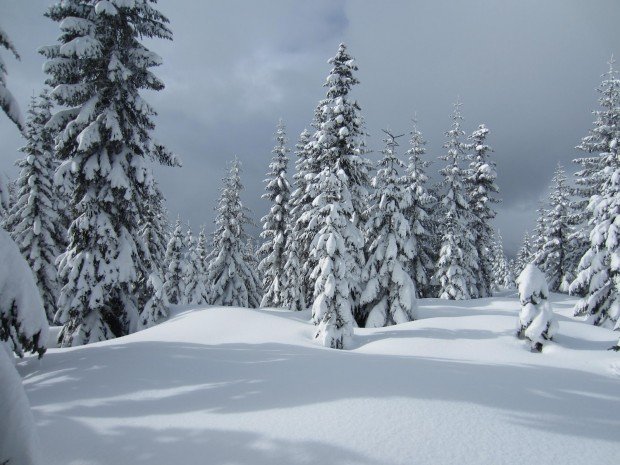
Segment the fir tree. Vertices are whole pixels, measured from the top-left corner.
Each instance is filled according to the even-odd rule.
[[[366,229],[368,241],[366,247],[369,257],[362,273],[364,288],[360,301],[366,316],[366,327],[382,327],[412,321],[415,315],[416,299],[416,287],[408,272],[408,267],[414,257],[415,245],[409,220],[406,214],[411,205],[411,192],[406,183],[409,179],[399,176],[398,169],[406,167],[396,156],[397,137],[384,130],[387,136],[385,140],[386,146],[382,152],[384,156],[379,163],[377,176],[373,178],[372,185],[374,190],[373,203],[369,211]]]
[[[351,244],[362,248],[362,235],[350,220],[353,210],[350,193],[348,189],[348,179],[338,163],[326,165],[319,175],[318,185],[320,193],[313,203],[313,209],[306,213],[316,220],[321,227],[313,242],[311,257],[316,265],[310,277],[315,282],[312,309],[313,322],[318,325],[315,337],[325,347],[341,349],[348,347],[355,323],[351,295],[352,286],[351,279],[352,273],[357,272],[355,257],[351,252]]]
[[[588,208],[592,216],[592,231],[590,235],[590,247],[580,261],[577,278],[571,285],[571,293],[585,295],[575,306],[575,316],[585,316],[588,322],[598,325],[612,326],[615,330],[620,328],[620,187],[620,168],[617,164],[619,155],[617,142],[615,138],[609,145],[609,151],[602,155],[605,167],[604,172],[608,177],[602,184],[600,194],[592,196]]]
[[[56,154],[63,161],[58,175],[69,179],[75,216],[69,230],[69,245],[59,262],[59,275],[65,284],[61,292],[57,319],[63,326],[61,337],[63,346],[78,345],[128,334],[137,328],[139,303],[135,292],[141,275],[146,275],[151,267],[146,262],[137,243],[140,225],[147,214],[148,204],[156,189],[149,160],[171,166],[177,164],[176,158],[162,146],[151,140],[154,110],[140,96],[140,90],[162,90],[163,84],[149,69],[161,63],[161,58],[140,43],[140,39],[158,38],[171,39],[172,34],[166,25],[168,20],[152,6],[153,0],[91,2],[64,0],[51,6],[45,15],[61,24],[60,44],[44,47],[40,50],[48,59],[44,69],[50,76],[47,82],[54,87],[52,95],[60,105],[69,108],[55,114],[48,126],[57,131]]]
[[[515,268],[514,273],[517,277],[522,272],[527,265],[533,261],[534,256],[534,252],[529,233],[527,230],[524,234],[523,243],[517,254],[515,262]]]
[[[294,187],[289,202],[289,212],[290,216],[289,225],[291,238],[286,247],[287,261],[297,262],[302,268],[299,273],[298,284],[304,302],[311,301],[313,290],[309,277],[311,270],[309,263],[310,246],[314,235],[302,218],[307,218],[306,212],[312,207],[312,203],[316,195],[311,182],[319,171],[317,163],[310,155],[310,141],[312,136],[308,130],[304,129],[299,138],[296,148],[297,159],[295,164]]]
[[[491,295],[493,279],[492,268],[492,256],[491,247],[493,232],[491,221],[496,215],[495,211],[491,208],[491,204],[500,202],[494,196],[499,190],[495,181],[497,176],[494,162],[490,159],[489,155],[492,150],[485,142],[490,130],[482,123],[472,134],[469,138],[474,152],[469,156],[470,166],[467,175],[466,182],[471,218],[470,229],[474,237],[474,244],[478,260],[478,266],[476,272],[476,284],[477,288],[476,295],[480,297],[487,297]]]
[[[46,349],[49,328],[42,300],[36,285],[32,271],[20,253],[19,249],[5,230],[0,227],[0,255],[2,262],[0,269],[0,341],[6,342],[9,349],[21,358],[26,351],[37,353],[41,357]],[[5,86],[6,67],[0,56],[0,107],[17,126],[22,129],[21,115],[17,103]],[[0,180],[0,206],[8,209],[8,186]],[[6,48],[18,56],[7,35],[0,28],[0,47]]]
[[[547,224],[548,212],[541,203],[537,211],[537,217],[535,229],[531,238],[532,254],[532,261],[538,265],[540,265],[541,261],[543,247],[547,240]]]
[[[181,221],[177,218],[175,226],[167,245],[164,264],[165,264],[163,286],[164,293],[166,301],[173,304],[181,304],[184,302],[185,290],[185,281],[184,279],[186,267],[187,268],[184,254],[185,246],[182,230]]]
[[[414,250],[409,269],[419,297],[432,297],[431,283],[436,255],[433,240],[433,235],[435,228],[433,224],[433,210],[436,206],[436,200],[426,187],[428,180],[426,170],[431,162],[423,158],[426,152],[425,146],[426,142],[417,127],[417,122],[414,118],[410,142],[410,149],[406,152],[409,157],[409,161],[405,177],[405,182],[412,201],[406,212],[409,219]]]
[[[307,307],[303,283],[304,279],[302,272],[301,262],[299,252],[301,248],[296,241],[296,237],[291,231],[287,236],[286,251],[287,249],[286,260],[284,267],[284,273],[281,279],[281,303],[283,307],[293,311],[304,311]]]
[[[21,150],[25,156],[16,163],[21,170],[16,184],[17,190],[17,200],[12,206],[4,226],[10,233],[33,272],[41,295],[49,323],[53,321],[57,309],[56,304],[60,290],[55,262],[56,258],[66,246],[66,233],[56,207],[57,194],[53,186],[53,178],[56,165],[53,156],[53,142],[51,134],[45,127],[51,116],[50,111],[52,104],[47,91],[43,91],[37,99],[33,98],[28,113],[25,130],[26,144]]]
[[[541,352],[543,347],[543,341],[550,340],[557,331],[558,325],[548,300],[549,296],[549,292],[545,276],[535,265],[530,263],[526,266],[517,279],[520,302],[522,307],[519,317],[517,336],[520,338],[525,338],[530,341],[532,351]]]
[[[282,294],[286,292],[283,288],[282,279],[285,275],[286,252],[285,248],[289,232],[288,227],[290,220],[290,205],[291,187],[287,179],[288,157],[287,141],[284,123],[280,119],[276,133],[276,145],[272,152],[274,156],[269,166],[268,179],[265,180],[267,192],[262,197],[268,200],[271,205],[270,210],[267,215],[262,218],[263,228],[261,235],[264,241],[259,251],[259,256],[263,258],[258,266],[263,275],[263,287],[265,291],[260,306],[265,307],[279,307],[283,305]]]
[[[512,287],[515,284],[510,279],[507,260],[503,246],[503,240],[500,232],[498,229],[493,236],[492,251],[493,249],[493,268],[492,266],[494,280],[493,283],[493,290],[499,290]]]
[[[559,164],[552,181],[552,188],[549,200],[548,221],[546,231],[546,238],[539,256],[537,256],[537,262],[547,276],[549,288],[552,292],[568,292],[571,279],[572,270],[568,259],[570,243],[568,239],[571,231],[569,206],[570,202],[570,192],[563,168]]]
[[[184,288],[183,301],[184,304],[198,305],[207,303],[208,294],[207,289],[206,256],[206,237],[204,233],[204,229],[201,229],[198,241],[194,240],[192,231],[188,223],[188,228],[185,241],[185,269],[183,275]]]
[[[462,117],[460,111],[461,104],[457,102],[452,117],[453,122],[452,129],[446,132],[447,142],[443,145],[447,150],[447,154],[439,158],[448,162],[447,166],[439,172],[444,176],[443,185],[445,193],[441,199],[442,211],[444,218],[440,253],[436,268],[435,277],[440,286],[440,292],[439,297],[444,299],[459,300],[471,298],[473,292],[477,292],[477,284],[475,279],[477,270],[477,257],[472,234],[469,228],[471,216],[464,186],[464,171],[460,165],[464,155],[466,146],[460,139],[464,134],[461,128]]]
[[[315,126],[317,130],[306,148],[312,165],[322,170],[326,167],[333,172],[336,165],[343,173],[344,177],[340,177],[345,183],[352,207],[350,219],[354,228],[360,232],[364,213],[367,208],[367,199],[370,176],[371,165],[362,152],[365,146],[363,139],[364,135],[363,124],[358,103],[349,96],[350,91],[359,82],[353,73],[358,69],[353,59],[348,53],[345,44],[340,44],[337,55],[328,61],[333,66],[324,85],[327,89],[326,98],[320,102],[315,112]],[[363,247],[350,243],[346,245],[348,252],[354,259],[350,273],[349,283],[352,307],[359,311],[358,301],[360,293],[360,273],[365,261]],[[320,195],[323,171],[317,175],[308,177],[310,184],[306,190],[313,199]],[[306,237],[315,237],[322,224],[313,217],[302,215],[308,219]],[[305,265],[305,276],[317,266],[313,259],[316,254],[310,253],[308,261]],[[357,318],[364,318],[357,311]],[[355,233],[351,238],[359,236]]]
[[[229,176],[223,180],[224,184],[217,209],[217,216],[215,221],[217,228],[213,235],[213,243],[209,258],[207,277],[210,286],[209,293],[209,303],[213,305],[246,307],[257,308],[260,303],[260,281],[255,267],[250,266],[247,261],[247,242],[248,238],[244,228],[251,223],[240,198],[240,194],[243,188],[240,177],[241,163],[235,159],[231,165]]]

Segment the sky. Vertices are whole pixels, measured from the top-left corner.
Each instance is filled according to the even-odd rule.
[[[280,117],[286,124],[291,148],[302,130],[310,125],[315,107],[326,91],[322,86],[330,68],[327,62],[343,41],[357,62],[359,84],[351,94],[360,104],[369,135],[370,159],[379,160],[383,127],[400,134],[410,132],[411,118],[417,115],[419,126],[428,142],[429,174],[436,179],[454,101],[461,99],[465,131],[470,134],[481,122],[488,126],[502,199],[494,225],[501,230],[507,254],[515,254],[525,231],[534,227],[537,203],[545,198],[555,167],[561,162],[570,173],[576,171],[572,160],[581,154],[574,148],[593,125],[592,110],[597,109],[597,88],[612,53],[620,57],[620,3],[616,0],[445,0],[441,1],[299,0],[231,0],[221,1],[159,0],[158,7],[170,20],[174,41],[148,41],[147,46],[161,56],[164,64],[154,71],[167,85],[163,91],[144,94],[157,111],[155,137],[183,159],[183,168],[155,168],[172,220],[179,216],[197,229],[202,223],[213,231],[214,210],[228,162],[236,156],[243,162],[244,202],[253,212],[257,225],[269,206],[261,197],[274,142],[274,129]],[[42,57],[35,52],[40,46],[54,44],[59,34],[58,25],[42,15],[51,0],[0,0],[0,24],[9,34],[23,59],[19,62],[1,51],[9,69],[8,85],[25,111],[30,97],[43,87]],[[24,141],[6,117],[0,115],[0,169],[13,178],[18,174],[13,164]],[[403,140],[401,154],[408,148]]]

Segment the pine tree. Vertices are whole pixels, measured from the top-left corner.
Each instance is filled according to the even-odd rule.
[[[541,203],[537,211],[537,215],[536,226],[531,239],[532,251],[532,260],[535,264],[540,265],[541,261],[543,247],[547,240],[547,226],[548,212]]]
[[[49,328],[43,303],[32,272],[17,246],[6,231],[0,227],[0,257],[2,261],[0,268],[0,341],[6,342],[9,349],[22,358],[24,352],[38,353],[40,358],[45,352]],[[6,67],[0,55],[0,107],[21,131],[24,126],[22,122],[20,111],[16,101],[6,87]],[[0,209],[10,207],[8,185],[0,178]],[[17,57],[17,53],[7,35],[0,28],[0,46],[9,50]]]
[[[338,163],[326,164],[318,179],[319,194],[313,203],[313,208],[306,213],[321,225],[310,252],[313,262],[317,264],[310,277],[315,282],[312,309],[313,322],[318,326],[315,336],[323,346],[340,349],[346,348],[352,335],[355,323],[351,296],[352,284],[352,274],[357,271],[356,258],[351,252],[353,244],[362,249],[362,235],[352,222],[353,208],[346,175]],[[356,283],[359,278],[353,276]]]
[[[546,240],[536,261],[547,276],[549,288],[552,292],[568,292],[571,279],[572,270],[568,259],[570,243],[568,238],[571,231],[570,218],[570,192],[562,165],[558,165],[552,181],[552,187],[549,201],[548,220],[546,234]]]
[[[164,263],[165,263],[163,286],[162,285],[166,301],[172,304],[181,304],[184,302],[185,290],[185,282],[184,277],[187,266],[184,255],[185,245],[182,230],[181,221],[177,218],[175,226],[167,245]]]
[[[609,145],[608,152],[601,154],[605,167],[603,171],[608,177],[602,184],[600,194],[592,196],[588,208],[592,215],[592,231],[590,235],[590,247],[580,262],[577,278],[571,285],[571,293],[585,295],[575,306],[575,316],[585,316],[588,322],[598,325],[612,326],[615,330],[620,328],[620,185],[620,168],[618,164],[618,144],[615,138]]]
[[[515,283],[510,279],[508,267],[508,263],[503,246],[503,240],[500,232],[498,229],[493,236],[492,250],[493,252],[493,268],[492,266],[494,280],[493,283],[493,290],[497,291],[506,288],[511,288]]]
[[[183,274],[183,286],[184,290],[182,300],[184,304],[198,305],[207,303],[207,290],[206,286],[207,278],[206,273],[205,254],[206,238],[201,230],[201,236],[202,244],[199,245],[194,239],[190,225],[188,224],[188,229],[184,240],[185,250],[184,256],[185,268]]]
[[[263,228],[261,235],[264,241],[259,251],[259,256],[263,258],[258,266],[263,275],[263,287],[265,291],[260,306],[265,307],[279,307],[283,305],[282,294],[286,292],[283,288],[282,278],[285,274],[286,252],[285,248],[289,232],[288,228],[290,221],[290,205],[291,187],[287,179],[288,157],[287,141],[284,123],[280,120],[277,127],[276,136],[276,145],[272,152],[274,156],[269,166],[268,179],[266,179],[266,193],[262,197],[268,200],[271,205],[270,210],[267,215],[262,218]]]
[[[48,320],[51,324],[56,312],[56,303],[60,290],[55,262],[56,258],[66,245],[66,234],[56,208],[56,193],[53,186],[53,178],[56,164],[53,158],[53,142],[51,134],[45,127],[51,116],[50,111],[52,104],[47,91],[43,91],[38,98],[33,98],[30,105],[25,129],[26,145],[20,149],[26,155],[16,163],[21,170],[16,184],[17,190],[17,199],[11,208],[10,213],[5,222],[5,227],[10,233],[33,272],[43,301]]]
[[[589,221],[592,217],[591,212],[587,208],[591,197],[600,193],[602,185],[606,178],[603,174],[605,163],[603,154],[608,152],[611,142],[620,138],[620,79],[617,71],[614,67],[615,62],[613,56],[608,63],[609,67],[608,72],[602,76],[602,82],[597,90],[600,95],[599,101],[600,109],[593,112],[595,117],[594,126],[576,148],[589,155],[573,160],[582,168],[575,173],[576,178],[575,182],[576,186],[575,193],[576,199],[573,203],[573,208],[582,220],[579,230],[583,231],[584,254],[589,242],[589,235],[591,228]]]
[[[342,170],[352,208],[349,220],[359,232],[362,228],[363,215],[367,208],[367,200],[371,166],[370,161],[364,158],[363,123],[358,103],[350,98],[349,94],[355,84],[359,83],[354,74],[358,69],[353,59],[348,53],[345,44],[340,44],[337,55],[328,61],[333,66],[324,85],[327,89],[326,98],[320,102],[315,112],[315,126],[317,130],[306,148],[312,165],[321,170],[327,167],[332,170],[337,166]],[[364,319],[359,310],[358,300],[361,293],[360,284],[361,270],[365,261],[363,248],[355,244],[346,244],[348,254],[354,257],[349,280],[351,303],[356,312],[356,318]],[[317,175],[308,178],[310,184],[305,191],[315,199],[320,193],[323,171]],[[301,217],[308,219],[306,237],[315,237],[322,224],[306,214]],[[312,257],[316,254],[310,253],[304,268],[305,276],[317,266]]]
[[[306,212],[312,207],[312,203],[316,195],[311,182],[319,171],[316,161],[311,157],[309,144],[312,136],[308,130],[304,129],[299,138],[296,148],[297,159],[295,164],[294,189],[291,193],[289,211],[290,216],[289,225],[291,238],[286,247],[287,261],[298,263],[302,267],[298,274],[299,278],[297,284],[304,302],[312,301],[313,289],[309,277],[311,270],[309,263],[309,257],[312,240],[316,231],[309,228],[302,218],[307,218]],[[295,297],[295,301],[299,302],[299,298]]]
[[[408,267],[417,290],[418,297],[431,297],[433,293],[431,289],[431,280],[434,270],[434,264],[437,258],[433,242],[433,235],[435,228],[433,224],[433,210],[436,206],[436,198],[431,194],[426,186],[429,180],[425,170],[431,163],[423,158],[426,151],[425,146],[426,142],[418,129],[416,120],[414,118],[410,142],[410,149],[406,152],[409,157],[405,178],[405,182],[411,198],[411,204],[406,211],[411,227],[411,234],[414,248],[412,260]]]
[[[377,175],[371,180],[374,192],[372,205],[369,210],[366,228],[368,241],[366,247],[369,257],[362,273],[364,288],[360,301],[366,316],[365,327],[382,327],[412,321],[415,315],[417,288],[408,273],[408,268],[414,257],[415,245],[407,212],[411,205],[411,193],[405,177],[399,177],[398,169],[406,167],[396,155],[397,137],[385,130],[387,136],[385,140],[386,146],[383,152],[383,159],[379,162]]]
[[[543,341],[550,340],[557,331],[558,325],[548,300],[549,296],[549,290],[544,275],[535,265],[530,263],[524,269],[517,278],[520,302],[522,307],[519,317],[519,321],[517,335],[520,339],[525,338],[530,341],[532,351],[541,352],[543,347]]]
[[[171,153],[151,139],[154,110],[140,96],[140,90],[162,90],[163,84],[149,69],[162,63],[160,58],[140,43],[140,39],[158,38],[171,39],[172,35],[166,24],[168,20],[152,6],[153,0],[135,0],[131,2],[86,2],[75,0],[64,0],[51,6],[45,15],[61,24],[60,44],[44,47],[40,50],[48,58],[44,69],[49,75],[48,84],[54,87],[52,95],[59,104],[68,108],[57,113],[50,122],[50,127],[58,132],[56,143],[57,157],[63,161],[58,174],[70,179],[75,217],[69,229],[69,245],[59,261],[59,275],[65,284],[61,292],[57,320],[64,325],[61,336],[63,346],[79,345],[128,334],[137,328],[139,304],[135,291],[141,275],[146,275],[151,267],[146,262],[137,243],[140,225],[147,214],[148,204],[156,189],[149,160],[172,166],[179,163]]]
[[[533,261],[534,256],[534,252],[529,233],[527,230],[524,234],[523,243],[517,254],[515,262],[515,266],[514,275],[519,276],[526,266]]]
[[[261,284],[255,267],[250,266],[247,262],[247,235],[244,228],[252,222],[248,217],[246,208],[242,204],[240,195],[243,188],[240,177],[241,163],[235,159],[231,165],[229,176],[224,179],[215,222],[217,227],[213,235],[213,243],[210,255],[207,276],[210,287],[209,292],[209,303],[213,305],[258,308],[260,303]]]
[[[475,278],[477,270],[477,257],[472,234],[469,228],[471,215],[464,185],[464,170],[459,166],[464,156],[466,145],[459,139],[465,134],[461,129],[462,117],[460,111],[461,104],[457,101],[452,117],[453,122],[452,129],[446,132],[447,142],[443,145],[447,150],[447,154],[439,158],[447,162],[447,166],[439,172],[444,176],[443,185],[445,193],[441,199],[443,222],[443,231],[439,259],[436,267],[435,278],[440,286],[439,298],[454,300],[469,299],[477,289]]]
[[[293,311],[304,311],[307,307],[303,283],[304,279],[302,272],[301,262],[299,252],[301,248],[296,241],[296,237],[292,230],[287,236],[286,251],[287,249],[286,260],[284,267],[284,273],[281,279],[281,298],[282,306]]]
[[[6,79],[7,71],[5,63],[0,55],[0,109],[16,124],[20,131],[23,131],[25,127],[23,122],[22,115],[16,100],[6,86]],[[0,28],[0,49],[3,48],[10,52],[18,61],[20,58],[19,54],[8,36],[2,28]]]
[[[470,229],[474,237],[474,244],[478,260],[478,266],[476,272],[476,284],[477,288],[476,295],[480,297],[490,297],[492,290],[493,277],[492,270],[492,256],[491,247],[493,232],[491,221],[496,215],[495,211],[491,208],[491,204],[500,202],[493,196],[500,191],[495,182],[497,176],[495,164],[488,155],[493,151],[486,143],[489,130],[483,123],[469,137],[474,153],[469,156],[470,164],[466,180],[466,185],[471,215]]]

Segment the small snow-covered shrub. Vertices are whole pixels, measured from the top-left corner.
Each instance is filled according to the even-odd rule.
[[[522,308],[519,317],[517,336],[529,340],[533,351],[542,351],[543,341],[552,339],[553,335],[557,332],[557,324],[551,307],[548,301],[549,293],[548,286],[544,275],[534,264],[528,264],[517,278],[517,282],[520,300]]]

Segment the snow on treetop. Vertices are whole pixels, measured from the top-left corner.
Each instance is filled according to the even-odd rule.
[[[521,301],[523,303],[531,301],[534,303],[539,303],[538,299],[547,299],[549,295],[548,285],[544,274],[534,264],[530,263],[524,269],[516,280]]]

